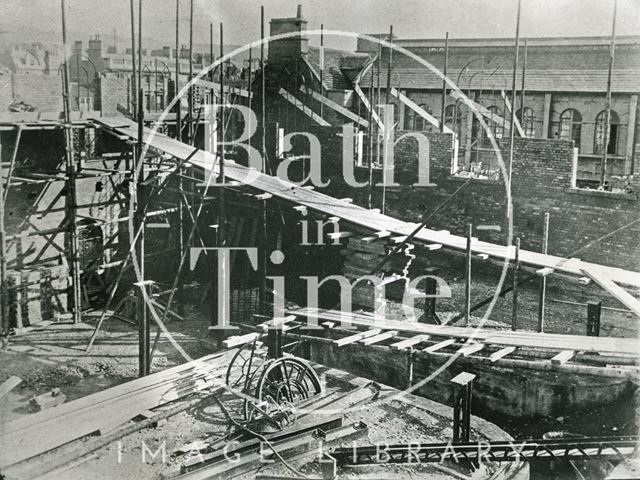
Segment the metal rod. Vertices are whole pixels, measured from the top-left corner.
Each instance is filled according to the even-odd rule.
[[[537,332],[544,332],[545,309],[546,291],[546,275],[543,275],[540,280],[539,303]],[[543,232],[542,253],[546,255],[548,248],[549,222],[549,213],[545,213],[544,219]]]
[[[70,116],[69,85],[69,71],[68,62],[65,55],[63,67],[62,83],[63,95],[63,108],[65,128],[66,166],[66,183],[65,212],[70,239],[70,262],[72,282],[73,316],[74,323],[80,323],[82,305],[79,257],[79,247],[77,227],[77,201],[75,172],[76,174],[72,131],[69,127],[71,123]],[[65,0],[61,0],[62,18],[62,35],[64,52],[67,50],[65,7]]]
[[[467,228],[466,249],[465,278],[465,324],[468,325],[470,321],[471,309],[471,261],[472,255],[471,248],[472,234],[473,228],[471,223],[469,223]]]
[[[136,76],[136,58],[135,51],[136,53],[135,30],[135,19],[134,0],[130,0],[131,34],[131,42],[132,48],[131,52],[132,60],[132,71],[131,82],[132,102],[131,109],[134,113],[137,109],[137,99]]]
[[[514,263],[513,282],[512,286],[513,290],[512,303],[512,317],[511,328],[514,332],[517,327],[517,319],[518,297],[518,287],[520,267],[520,262],[519,258],[520,250],[520,238],[515,238],[515,254]]]
[[[447,92],[447,88],[446,81],[448,66],[448,45],[449,33],[446,31],[445,42],[444,74],[442,88],[441,110],[441,114],[440,131],[444,133],[445,115],[445,108]]]
[[[611,39],[610,45],[609,66],[607,82],[606,103],[606,123],[603,135],[603,147],[602,166],[600,178],[600,186],[604,187],[606,172],[609,137],[609,131],[611,123],[611,108],[612,86],[612,80],[615,56],[615,37],[617,8],[617,0],[614,0]]]
[[[515,102],[517,90],[516,78],[518,62],[519,44],[520,19],[521,13],[521,0],[518,0],[515,41],[515,47],[513,68],[512,75],[512,105],[510,117],[509,163],[508,168],[508,186],[510,191],[511,187],[512,169],[514,151],[514,139],[515,131],[514,133],[515,119]]]

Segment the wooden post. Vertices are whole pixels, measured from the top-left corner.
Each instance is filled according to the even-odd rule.
[[[453,399],[453,444],[469,442],[470,432],[470,414],[471,406],[473,381],[476,376],[466,372],[462,372],[451,380],[454,386]]]
[[[424,309],[424,320],[428,320],[428,323],[441,324],[440,320],[436,312],[436,298],[435,296],[437,292],[437,281],[433,278],[425,278],[425,294],[430,296],[425,298]]]
[[[528,48],[527,38],[524,41],[524,50],[522,67],[521,80],[521,98],[520,107],[521,115],[520,122],[522,126],[524,119],[525,99],[526,73],[526,69]],[[515,108],[515,100],[514,104],[512,108]],[[535,137],[535,131],[534,134]]]
[[[514,261],[513,282],[512,311],[512,317],[511,328],[514,332],[517,328],[517,319],[518,297],[518,287],[520,267],[519,253],[520,251],[520,238],[515,238],[515,256]]]
[[[135,54],[136,50],[135,37],[135,19],[134,0],[130,0],[131,34],[132,49],[131,50],[132,70],[131,81],[132,103],[130,107],[133,112],[137,106],[137,97],[138,91],[136,87],[136,58]]]
[[[80,323],[82,306],[81,283],[79,256],[79,244],[77,226],[77,204],[76,181],[76,170],[73,141],[73,132],[71,128],[69,94],[69,73],[68,62],[64,60],[62,85],[63,93],[63,108],[65,127],[66,169],[66,185],[65,212],[70,240],[70,262],[72,282],[73,316],[74,323]],[[64,50],[66,51],[66,36],[65,1],[61,0],[62,16],[62,33]]]
[[[472,256],[471,254],[472,224],[468,224],[467,236],[466,241],[466,252],[465,275],[465,324],[469,325],[470,320],[471,308],[471,260]]]
[[[193,0],[190,0],[189,34],[189,75],[188,82],[189,80],[188,99],[188,119],[189,123],[188,127],[189,137],[189,144],[194,146],[195,140],[195,129],[193,115],[193,103],[194,99],[193,94],[193,21]]]
[[[147,299],[150,298],[150,288],[155,282],[149,280],[133,283],[138,289],[136,297],[136,321],[138,328],[139,352],[138,350],[139,368],[139,377],[150,375],[150,327],[149,316],[147,306]]]
[[[390,99],[391,87],[391,73],[392,67],[393,49],[389,46],[389,56],[387,70],[387,79],[385,104],[389,104]],[[389,43],[393,43],[393,27],[391,24],[389,35]]]
[[[407,349],[407,388],[411,388],[413,386],[414,372],[414,350],[412,346]]]
[[[602,302],[588,302],[587,305],[587,329],[586,336],[599,336],[600,330],[600,320],[601,316]]]
[[[539,302],[538,315],[538,319],[537,332],[544,332],[545,303],[546,297],[546,275],[542,275],[540,281]],[[549,223],[549,213],[545,213],[544,220],[543,230],[543,234],[542,253],[547,255],[548,245]]]
[[[267,211],[267,203],[265,199],[262,203],[261,239],[260,244],[261,248],[259,288],[259,312],[264,315],[267,314],[267,281],[266,277],[267,273],[267,255],[266,248],[268,244],[267,237],[267,222],[268,218]],[[262,163],[262,172],[267,174],[266,130],[266,94],[265,71],[265,53],[264,49],[265,29],[264,6],[261,6],[261,47],[260,54],[261,76],[261,141]]]

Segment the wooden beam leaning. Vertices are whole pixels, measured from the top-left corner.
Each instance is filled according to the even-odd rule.
[[[285,90],[286,89],[281,88],[278,93],[290,103],[301,111],[317,123],[322,126],[329,126],[331,125],[321,117],[314,112],[307,106],[303,104],[300,100],[290,93]]]
[[[381,334],[382,330],[378,328],[375,328],[362,332],[343,338],[332,341],[336,346],[341,347],[350,344],[358,342],[366,338],[375,336]]]
[[[351,120],[362,126],[366,128],[369,126],[369,122],[346,108],[334,102],[321,94],[302,85],[300,89],[303,93],[310,94],[314,99],[323,104],[327,106]]]
[[[431,124],[440,129],[440,124],[439,120],[434,117],[427,112],[403,94],[393,87],[391,90],[391,94],[416,113],[421,117]],[[454,133],[452,129],[445,125],[443,131],[446,133]]]
[[[607,276],[590,267],[585,266],[581,268],[585,274],[615,298],[636,314],[638,316],[640,316],[640,301],[630,294],[624,289],[615,283]]]
[[[513,115],[514,125],[520,137],[525,137],[525,135],[520,123],[515,113]],[[508,98],[504,90],[502,90],[501,93],[503,99],[506,107],[509,113],[511,114],[511,103]]]

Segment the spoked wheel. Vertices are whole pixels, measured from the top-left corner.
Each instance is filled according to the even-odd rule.
[[[260,402],[260,411],[252,402],[245,401],[245,419],[250,422],[262,416],[261,410],[269,415],[286,410],[291,414],[295,415],[295,407],[298,403],[322,392],[321,382],[313,368],[299,358],[284,357],[269,361],[265,366],[260,376],[250,382],[253,388],[253,394]]]
[[[239,348],[232,358],[226,373],[225,383],[234,390],[246,393],[251,393],[245,390],[250,384],[251,379],[264,365],[267,361],[267,354],[266,349],[253,343],[246,344]]]
[[[236,393],[227,404],[228,412],[239,422],[243,422],[246,418],[246,401],[239,399],[238,393],[253,395],[255,379],[259,377],[267,361],[267,353],[265,348],[259,344],[250,343],[246,344],[239,348],[232,358],[226,371],[225,383]]]

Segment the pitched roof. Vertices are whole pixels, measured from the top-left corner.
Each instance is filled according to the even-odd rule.
[[[370,54],[364,53],[358,53],[324,47],[324,66],[322,74],[324,87],[329,90],[345,90],[352,89],[352,84],[353,80],[371,58]],[[309,47],[308,62],[318,75],[320,75],[320,48],[316,47]]]

